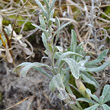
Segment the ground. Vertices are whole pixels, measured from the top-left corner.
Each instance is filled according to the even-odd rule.
[[[2,110],[11,106],[15,106],[10,109],[13,110],[44,110],[42,109],[49,110],[66,110],[67,107],[57,98],[56,93],[53,94],[49,89],[48,86],[49,81],[48,78],[43,75],[39,73],[34,70],[30,70],[28,73],[27,77],[23,78],[20,78],[15,71],[14,73],[13,71],[14,67],[13,69],[12,65],[9,67],[10,64],[8,64],[5,62],[1,62],[0,65],[0,90],[2,94],[2,102],[0,104],[0,110]],[[21,104],[20,102],[21,100]],[[17,104],[18,103],[20,104]],[[18,105],[15,105],[16,104]]]

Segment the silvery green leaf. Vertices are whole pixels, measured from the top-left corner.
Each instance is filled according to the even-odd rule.
[[[105,63],[98,67],[85,68],[87,69],[84,71],[93,72],[99,72],[103,70],[109,65],[110,65],[110,62],[105,62]]]
[[[57,15],[55,20],[57,20],[55,22],[58,28],[60,27],[60,21],[58,17],[57,18]]]
[[[86,63],[87,63],[90,58],[90,56],[86,56],[85,59],[78,62],[79,64],[80,65],[84,67]]]
[[[93,104],[96,104],[96,102],[90,99],[84,98],[78,98],[77,101],[82,101]]]
[[[70,51],[75,52],[76,52],[77,41],[76,34],[74,30],[71,30],[71,42],[70,47]]]
[[[50,18],[50,21],[55,22],[55,18]]]
[[[48,42],[48,47],[50,52],[53,53],[54,51],[53,52],[53,47],[50,42],[49,44]]]
[[[25,66],[31,64],[31,62],[24,62],[19,65],[17,66]]]
[[[71,22],[72,21],[68,22],[58,28],[58,30],[54,33],[53,37],[54,36],[59,32],[65,27],[71,23]]]
[[[76,97],[73,93],[73,92],[70,87],[68,83],[66,83],[64,84],[66,91],[64,89],[60,89],[59,92],[58,96],[61,100],[65,100],[65,99],[69,101],[70,103],[70,96],[73,100],[72,101],[74,104],[76,101]],[[68,75],[66,79],[67,79],[67,82],[69,80],[68,77],[69,79]]]
[[[39,67],[35,67],[34,69],[41,73],[45,75],[49,78],[51,79],[52,77],[52,75],[48,74],[44,69]]]
[[[57,0],[53,0],[51,6],[50,7],[50,11],[51,11],[56,1]]]
[[[47,33],[47,30],[37,25],[32,23],[32,25],[41,30]]]
[[[104,96],[102,96],[104,95],[100,96],[99,101],[100,104],[103,104],[104,102]]]
[[[53,15],[54,15],[54,9],[52,9],[49,16],[49,20],[52,20],[53,22],[55,22],[55,19],[53,18]],[[53,20],[52,19],[53,19]]]
[[[63,52],[63,47],[59,46],[56,46],[56,48],[57,48],[59,52]]]
[[[99,103],[99,100],[97,96],[92,94],[90,89],[86,89],[87,94],[89,94],[93,99]]]
[[[83,47],[84,42],[81,42],[77,47],[76,52],[80,53],[80,54],[84,52]]]
[[[6,25],[4,29],[9,36],[10,36],[12,31],[12,27],[10,23],[7,27]],[[13,36],[15,33],[14,31]]]
[[[43,13],[47,16],[47,13],[44,7],[39,0],[35,0],[38,6],[42,9]]]
[[[103,110],[110,110],[110,108],[107,104],[103,104],[103,106],[102,104]]]
[[[20,64],[13,70],[16,71],[20,68],[27,65],[31,64],[31,62],[24,62]]]
[[[49,6],[50,8],[49,4],[50,3],[46,0],[43,0],[46,6],[46,8],[49,12]]]
[[[76,53],[80,53],[78,54],[85,56],[86,54],[86,52],[84,52],[83,48],[82,44],[83,46],[83,42],[81,43],[77,46]],[[82,58],[78,56],[76,56],[76,61],[78,61],[78,62],[82,60]]]
[[[61,90],[60,88],[59,92],[58,97],[60,100],[64,100],[69,99],[68,93],[63,89]]]
[[[70,55],[75,55],[80,57],[84,57],[83,56],[79,54],[74,52],[69,51],[64,53],[58,58],[60,59],[56,62],[56,66],[57,64],[59,68],[60,65],[62,60],[63,59]]]
[[[96,81],[94,77],[92,77],[89,73],[83,72],[81,75],[81,76],[84,81],[84,82],[94,85],[97,89],[99,86],[99,85],[97,81]]]
[[[27,73],[29,70],[29,69],[34,68],[43,67],[47,67],[50,71],[51,69],[48,65],[41,63],[36,62],[34,63],[29,63],[27,62],[19,65],[18,64],[18,68],[20,66],[21,67],[23,65],[22,69],[20,71],[20,77],[25,77]]]
[[[42,41],[45,48],[48,49],[48,46],[46,37],[44,33],[42,33],[42,37],[41,35],[42,39]]]
[[[70,58],[66,58],[62,60],[64,61],[68,64],[70,69],[73,76],[74,77],[77,79],[79,78],[79,65],[78,64],[74,59]]]
[[[110,85],[106,84],[108,85],[105,85],[102,93],[102,96],[104,96],[104,103],[108,102],[109,100],[110,102]]]
[[[56,22],[58,29],[60,26],[60,21],[58,17],[56,17],[56,19],[55,24]]]
[[[60,28],[60,21],[58,17],[56,17],[56,21],[55,22],[57,26],[57,28]],[[59,31],[56,36],[55,40],[55,44],[54,44],[55,46],[59,38],[60,31]]]
[[[52,44],[48,43],[48,54],[49,58],[55,57],[54,56],[54,52]]]
[[[107,50],[105,50],[102,52],[101,53],[98,57],[97,59],[87,62],[86,66],[88,67],[89,66],[95,66],[96,64],[101,62],[106,56],[108,52],[108,48]]]
[[[66,88],[67,88],[67,85],[70,86],[68,85],[69,81],[70,73],[69,75],[70,69],[69,67],[65,69],[62,68],[61,73],[60,73],[63,80],[63,82]],[[69,92],[70,94],[70,91]]]
[[[46,26],[45,21],[42,15],[40,15],[39,18],[40,23],[42,28],[45,29],[46,29]]]
[[[29,69],[33,67],[33,64],[31,62],[30,64],[23,67],[20,71],[20,77],[26,77],[27,73],[29,70]]]
[[[85,110],[96,110],[96,109],[99,105],[100,104],[96,104],[92,106],[84,109]]]
[[[65,90],[65,86],[64,85],[60,74],[58,74],[54,76],[50,82],[49,85],[50,90],[54,91],[53,92],[57,89],[60,90],[60,89]]]
[[[70,96],[72,95],[72,98],[73,96],[76,102],[76,96],[74,95],[69,83],[70,82],[67,82],[65,85],[65,87]],[[67,77],[67,81],[70,81],[69,80],[69,74],[67,74],[68,76]]]
[[[63,52],[55,52],[54,59],[58,60],[62,53]]]

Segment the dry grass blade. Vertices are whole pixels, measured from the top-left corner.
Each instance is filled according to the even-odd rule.
[[[0,16],[0,33],[2,33],[2,21],[3,19],[1,15]]]
[[[83,8],[78,4],[74,2],[71,0],[67,0],[69,4],[70,4],[76,7],[81,10],[85,11],[84,8]]]
[[[9,50],[7,44],[6,47],[6,56],[7,60],[9,63],[13,63],[13,59],[11,54]]]
[[[73,25],[78,25],[78,22],[73,19],[65,18],[59,18],[60,21],[71,21],[72,23],[76,23]]]
[[[30,110],[31,105],[33,100],[34,100],[35,96],[31,96],[28,101],[28,103],[27,110]]]
[[[37,101],[37,107],[38,105],[37,109],[39,110],[42,110],[42,108],[39,98]]]
[[[6,109],[3,110],[8,110],[13,108],[22,103],[26,100],[30,98],[28,97],[25,98],[17,103]]]

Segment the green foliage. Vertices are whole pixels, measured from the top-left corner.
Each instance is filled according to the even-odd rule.
[[[90,56],[86,56],[86,54],[83,49],[83,45],[82,43],[78,45],[77,44],[77,39],[76,34],[74,30],[71,30],[71,41],[70,46],[66,49],[64,51],[63,47],[56,45],[59,38],[60,31],[66,26],[70,24],[71,22],[66,23],[62,25],[61,25],[59,20],[57,17],[53,18],[54,13],[54,9],[52,9],[54,5],[56,0],[53,0],[51,4],[48,0],[44,0],[44,4],[46,5],[46,9],[39,0],[36,0],[37,5],[41,8],[43,14],[39,16],[40,26],[33,24],[32,25],[39,29],[43,31],[41,36],[42,38],[43,43],[46,50],[45,52],[50,62],[50,65],[45,64],[36,62],[36,63],[25,62],[17,66],[16,70],[20,68],[21,68],[20,75],[20,77],[25,77],[27,73],[30,68],[33,68],[42,73],[46,75],[50,78],[49,88],[53,91],[57,90],[59,92],[58,97],[66,103],[74,110],[83,110],[80,103],[78,102],[83,101],[88,102],[91,107],[90,108],[84,110],[95,110],[99,105],[99,103],[102,99],[103,98],[107,100],[106,102],[109,100],[104,96],[109,92],[105,93],[105,89],[101,96],[100,101],[99,100],[96,96],[92,94],[90,90],[86,88],[83,82],[88,83],[92,85],[96,88],[100,87],[98,83],[92,75],[93,73],[91,72],[97,72],[101,71],[107,66],[110,64],[109,61],[105,62],[104,63],[104,59],[107,54],[108,50],[104,50],[95,60],[91,61],[88,60],[90,60]],[[79,98],[77,101],[77,98],[73,92],[70,85],[70,79],[71,79],[73,78],[76,85],[71,81],[71,85],[85,98]],[[45,67],[53,74],[48,74],[44,68]],[[54,25],[58,27],[58,28],[55,32],[53,26]],[[108,107],[108,106],[103,104],[102,108],[103,107]],[[94,103],[96,102],[91,99],[92,98],[98,102],[98,103]],[[106,89],[108,89],[108,86],[105,86]],[[101,63],[101,65],[98,64]],[[105,103],[105,102],[106,101],[102,102]],[[93,104],[93,106],[90,105]]]
[[[110,6],[107,6],[107,7],[103,9],[105,14],[109,16],[110,10]],[[110,19],[107,17],[103,14],[100,16],[105,19]]]
[[[18,16],[17,18],[17,22],[16,23],[17,29],[14,30],[18,33],[20,32],[20,27],[24,24],[25,20],[26,19],[21,16]],[[27,21],[24,26],[23,30],[26,31],[28,31],[34,29],[36,28],[30,23],[32,22]],[[11,24],[11,21],[9,20],[4,19],[3,21],[3,25],[7,25]],[[9,19],[14,19],[12,20],[16,19],[16,16],[15,15],[8,16]]]
[[[103,110],[109,110],[110,108],[107,104],[104,103],[108,103],[106,102],[110,101],[110,94],[109,89],[110,91],[110,85],[105,85],[103,90],[102,93],[102,94],[99,98],[95,95],[93,95],[89,89],[86,89],[86,91],[91,97],[91,99],[83,98],[76,99],[79,101],[85,101],[85,102],[93,104],[91,107],[84,109],[85,110],[97,110],[95,109],[100,107],[101,108],[102,106]]]

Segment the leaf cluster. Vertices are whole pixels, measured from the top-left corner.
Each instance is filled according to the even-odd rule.
[[[46,5],[46,9],[39,0],[36,0],[37,5],[42,9],[42,15],[39,16],[40,26],[39,26],[35,24],[32,25],[41,30],[42,30],[42,40],[45,47],[45,52],[50,63],[50,65],[45,64],[37,62],[32,63],[30,62],[25,62],[17,66],[16,70],[20,68],[22,68],[20,72],[20,77],[25,77],[27,73],[30,68],[34,68],[35,69],[41,73],[45,74],[51,80],[49,84],[49,88],[54,92],[56,90],[59,92],[58,97],[66,103],[74,110],[83,110],[80,103],[78,102],[83,101],[90,103],[90,107],[84,110],[94,110],[98,107],[101,106],[105,109],[103,110],[108,110],[104,108],[108,107],[105,103],[110,100],[106,97],[108,94],[110,86],[108,85],[105,86],[101,97],[98,100],[97,96],[93,95],[90,90],[85,87],[84,83],[88,83],[93,85],[95,88],[99,88],[99,84],[91,74],[94,72],[99,72],[103,70],[106,66],[110,65],[109,61],[102,63],[107,54],[108,50],[105,50],[102,52],[100,54],[95,60],[90,61],[90,56],[86,56],[86,54],[83,49],[83,43],[79,44],[77,44],[77,39],[75,31],[72,28],[71,33],[71,41],[70,46],[66,49],[58,45],[56,45],[59,38],[60,31],[69,24],[72,22],[70,22],[66,23],[62,25],[61,25],[59,20],[57,17],[53,19],[54,11],[53,7],[54,5],[56,0],[54,0],[51,2],[48,0],[44,0],[44,4]],[[78,99],[75,95],[72,90],[69,82],[71,74],[73,78],[74,78],[76,85],[71,85],[84,97]],[[48,69],[49,70],[51,74],[47,73],[44,67]],[[57,30],[55,32],[54,30],[54,26],[57,26]],[[94,99],[95,101],[91,100]]]

